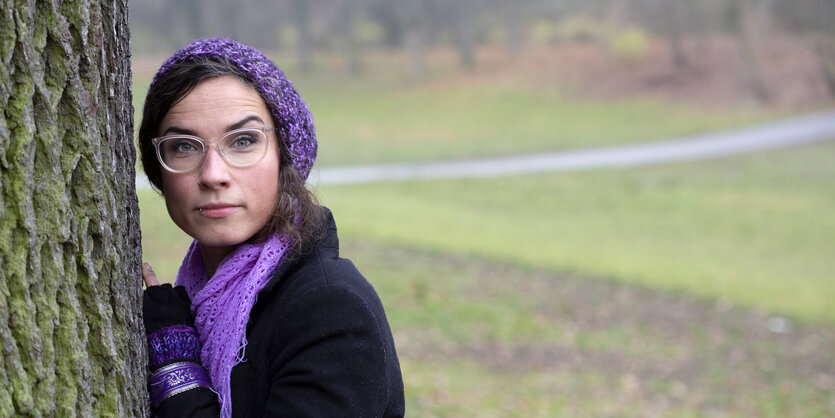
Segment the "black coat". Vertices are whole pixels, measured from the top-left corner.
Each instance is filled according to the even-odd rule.
[[[310,248],[292,253],[259,294],[248,323],[245,361],[235,366],[231,373],[232,411],[235,417],[287,416],[342,417],[376,417],[403,416],[405,407],[402,377],[393,339],[383,307],[375,291],[349,260],[339,258],[336,227],[331,214],[327,212],[327,231],[324,237]],[[168,398],[153,412],[160,416],[218,416],[219,408],[216,395],[208,389],[198,388]]]

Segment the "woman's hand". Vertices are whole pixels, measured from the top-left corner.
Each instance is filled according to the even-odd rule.
[[[173,287],[170,283],[160,284],[149,263],[143,261],[142,268],[143,279],[146,286],[143,298],[143,317],[147,333],[172,325],[185,325],[193,327],[193,320],[190,309],[191,301],[184,287],[180,286]]]
[[[143,262],[142,267],[143,280],[146,286],[143,299],[143,316],[145,323],[146,331],[152,331],[167,326],[184,324],[193,327],[193,321],[190,310],[191,302],[183,286],[174,287],[167,283],[161,286],[149,262]]]
[[[151,265],[147,262],[143,262],[142,267],[142,273],[144,282],[147,287],[156,286],[160,285],[160,284],[155,274],[152,269]]]

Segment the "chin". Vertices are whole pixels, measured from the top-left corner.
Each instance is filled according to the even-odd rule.
[[[207,236],[203,234],[198,234],[198,236],[192,236],[202,245],[212,247],[221,247],[236,246],[246,242],[250,237],[238,236]]]
[[[247,239],[242,239],[238,240],[212,240],[199,242],[205,246],[216,247],[224,247],[237,246],[247,242]]]
[[[197,240],[199,244],[208,247],[232,247],[237,246],[245,242],[245,240],[241,241],[205,241]]]

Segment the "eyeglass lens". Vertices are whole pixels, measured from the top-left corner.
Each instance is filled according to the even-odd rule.
[[[244,130],[227,133],[218,142],[218,150],[220,154],[231,166],[245,166],[257,163],[265,154],[267,143],[266,135],[260,130]],[[193,137],[181,136],[170,136],[161,141],[158,145],[160,159],[163,164],[171,169],[178,171],[187,171],[195,168],[201,164],[205,154],[204,149],[206,145],[201,141]]]

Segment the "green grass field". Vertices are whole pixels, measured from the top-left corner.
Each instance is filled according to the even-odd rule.
[[[835,258],[835,217],[830,215],[835,204],[835,165],[830,164],[835,145],[823,145],[751,156],[662,167],[514,177],[485,180],[467,180],[333,187],[321,189],[322,200],[338,214],[340,228],[345,237],[379,240],[393,244],[484,257],[531,267],[575,272],[714,298],[726,298],[740,303],[806,319],[835,322]]]
[[[481,179],[322,187],[317,191],[321,201],[333,210],[341,234],[343,256],[353,260],[379,291],[395,334],[404,375],[409,416],[835,416],[835,303],[835,218],[830,214],[835,206],[835,143],[715,160],[654,167]],[[474,86],[438,88],[365,80],[349,83],[337,76],[294,79],[314,112],[321,145],[318,166],[479,156],[642,141],[738,126],[772,117],[773,112],[744,108],[704,109],[646,100],[598,102],[564,98],[551,92]],[[169,221],[162,198],[148,190],[139,192],[144,254],[162,280],[172,281],[190,239]],[[149,76],[140,74],[133,91],[144,93]],[[776,316],[783,328],[769,330]]]
[[[542,151],[654,140],[736,126],[763,118],[764,114],[751,111],[724,112],[704,110],[643,100],[630,100],[602,103],[571,100],[547,91],[519,90],[493,86],[481,87],[454,87],[430,89],[378,86],[370,83],[356,86],[309,84],[302,78],[299,88],[310,105],[322,145],[319,162],[322,166],[348,164],[462,158]]]

